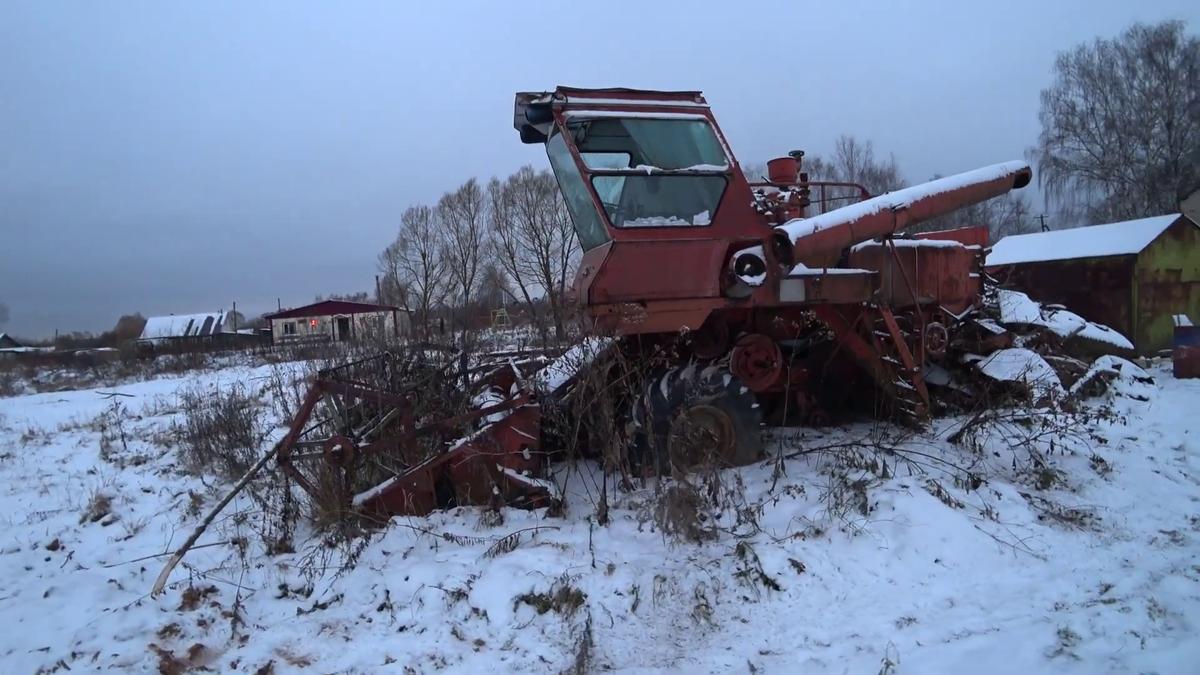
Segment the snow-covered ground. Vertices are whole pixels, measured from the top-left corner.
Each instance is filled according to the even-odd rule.
[[[1200,380],[1177,381],[1159,364],[1153,385],[1124,384],[1106,399],[1090,403],[1077,428],[1047,431],[1018,421],[996,425],[955,446],[946,440],[964,421],[947,418],[918,436],[867,426],[775,433],[773,451],[794,457],[726,472],[711,539],[682,543],[657,526],[661,491],[649,486],[619,492],[609,480],[611,522],[600,526],[594,517],[601,476],[589,465],[559,469],[568,494],[565,517],[509,509],[493,520],[474,508],[398,520],[359,543],[330,545],[298,531],[295,553],[265,554],[255,504],[241,497],[213,526],[175,572],[163,598],[148,595],[168,552],[181,542],[229,484],[184,474],[167,431],[182,417],[180,391],[240,385],[254,389],[300,370],[289,366],[242,367],[90,390],[0,398],[0,662],[3,672],[178,671],[199,666],[222,672],[560,672],[574,668],[644,672],[911,673],[1195,673],[1200,656]],[[902,462],[886,448],[900,448],[918,465]],[[1111,405],[1113,418],[1092,413]]]

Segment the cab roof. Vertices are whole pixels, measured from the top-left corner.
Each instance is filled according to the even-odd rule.
[[[623,88],[582,88],[559,86],[554,91],[532,92],[518,92],[515,97],[514,112],[514,126],[519,132],[523,143],[543,143],[547,139],[554,109],[566,109],[582,107],[601,110],[651,111],[656,110],[707,109],[709,105],[700,91],[670,91]]]

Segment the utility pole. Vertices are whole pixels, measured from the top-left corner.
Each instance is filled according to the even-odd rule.
[[[1046,217],[1045,214],[1039,214],[1036,219],[1037,219],[1040,225],[1040,231],[1045,232],[1049,231],[1049,229],[1045,222]]]

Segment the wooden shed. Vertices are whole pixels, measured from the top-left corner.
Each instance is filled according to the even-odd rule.
[[[1005,287],[1019,290],[1044,303],[1061,304],[1090,320],[1108,325],[1129,337],[1140,354],[1152,354],[1172,347],[1175,314],[1200,315],[1200,226],[1180,213],[1161,216],[1064,230],[1009,236],[999,241],[987,255],[986,268]]]

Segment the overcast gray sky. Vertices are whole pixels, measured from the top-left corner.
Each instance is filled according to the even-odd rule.
[[[1056,2],[862,2],[785,3],[689,2],[417,3],[63,2],[0,2],[0,298],[12,315],[2,330],[35,338],[61,330],[108,330],[122,313],[187,313],[237,305],[247,314],[309,301],[317,294],[371,289],[377,252],[392,238],[404,207],[430,201],[469,176],[505,175],[525,163],[546,164],[540,147],[521,145],[511,125],[512,94],[558,84],[704,90],[741,161],[761,161],[795,147],[825,153],[838,133],[854,133],[895,154],[909,182],[1018,157],[1037,137],[1038,90],[1047,84],[1054,53],[1099,35],[1112,36],[1136,20],[1186,19],[1195,33],[1200,6],[1195,0]]]

